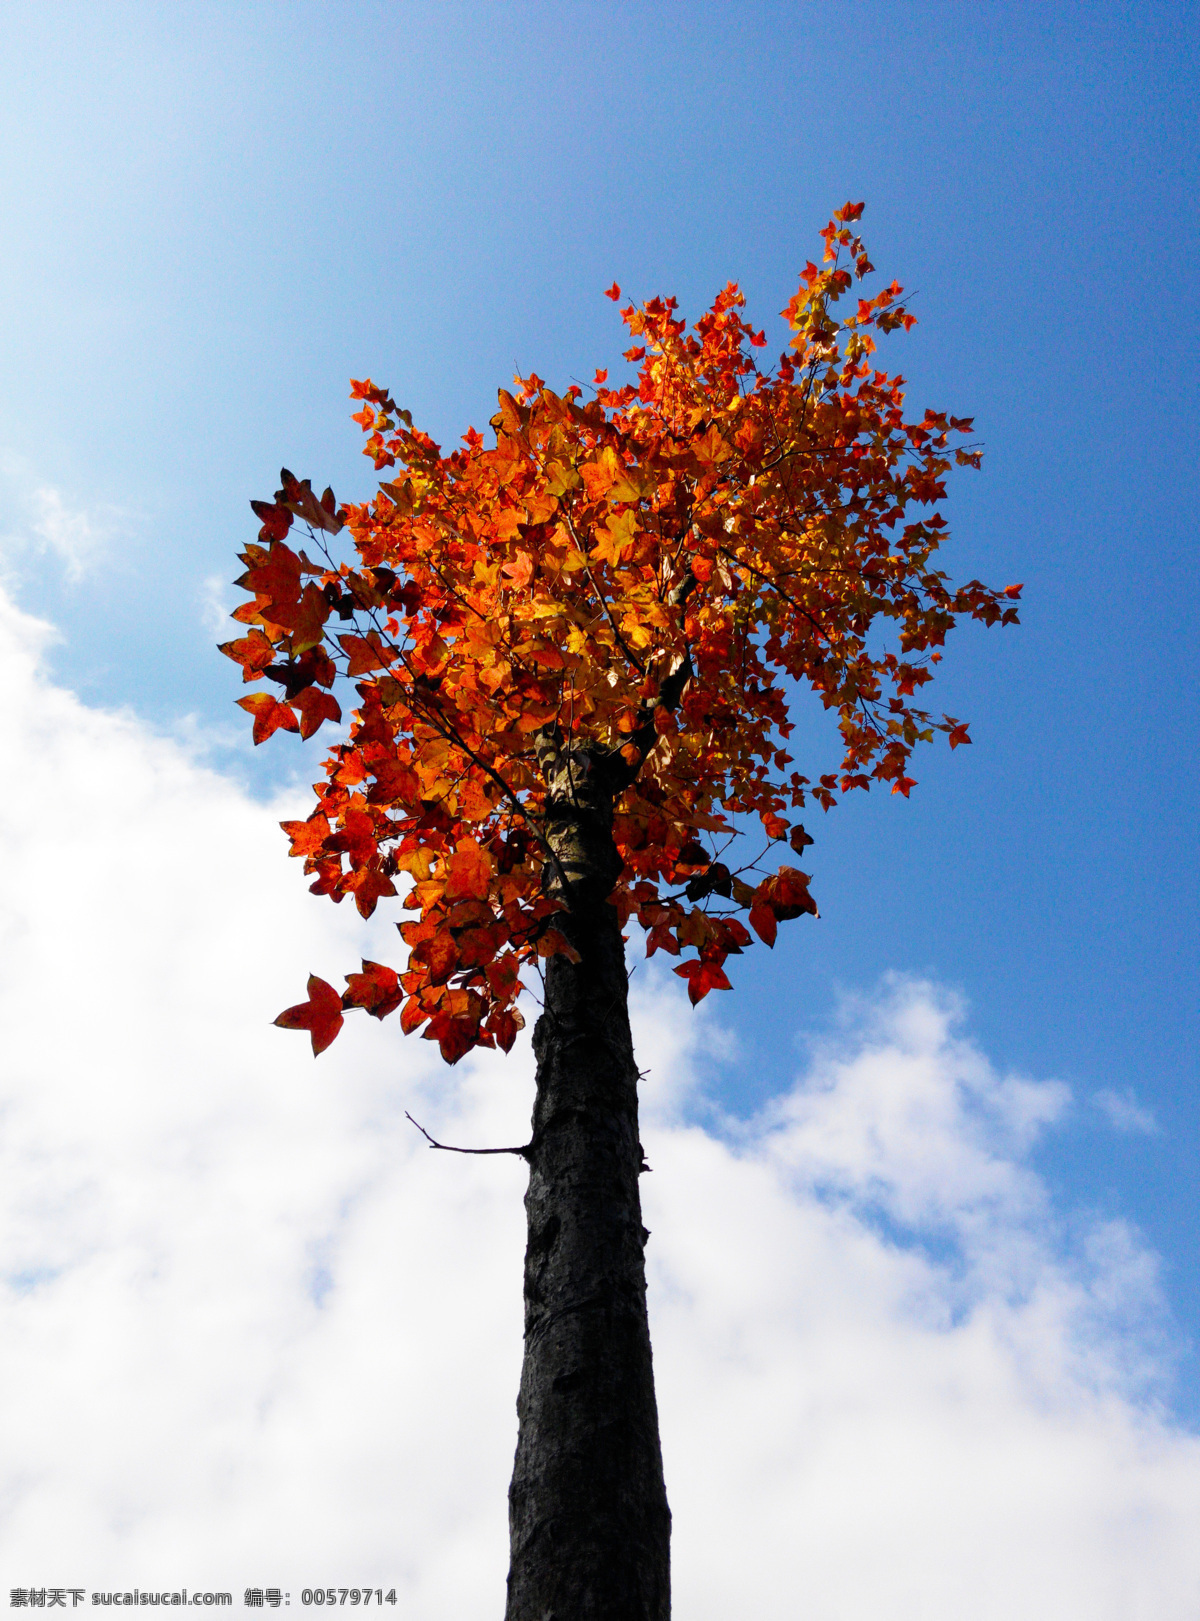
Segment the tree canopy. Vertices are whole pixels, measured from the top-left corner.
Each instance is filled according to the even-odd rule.
[[[808,263],[784,312],[791,342],[771,369],[757,364],[767,339],[743,319],[744,295],[731,282],[691,329],[663,297],[622,309],[637,379],[617,388],[598,370],[591,399],[576,385],[557,395],[534,373],[500,393],[492,443],[472,427],[448,454],[371,380],[353,383],[368,454],[385,478],[370,503],[343,507],[285,471],[273,503],[253,502],[262,530],[243,555],[244,636],[223,646],[247,680],[276,684],[239,700],[253,716],[255,743],[282,729],[307,736],[343,715],[333,689],[348,677],[358,698],[345,737],[330,749],[309,818],[283,824],[319,895],[353,898],[364,918],[406,878],[403,968],[365,960],[342,994],[314,975],[307,999],[276,1022],[309,1030],[317,1053],[335,1038],[346,1010],[360,1008],[436,1040],[450,1063],[478,1045],[510,1048],[523,1021],[516,1000],[536,960],[573,949],[554,921],[564,904],[545,819],[552,768],[605,757],[615,786],[613,836],[621,866],[610,895],[622,925],[636,917],[649,950],[677,955],[693,1002],[730,983],[723,965],[758,937],[771,946],[780,921],[816,911],[807,874],[786,861],[769,871],[776,842],[800,855],[810,840],[795,813],[879,783],[907,797],[913,749],[943,732],[952,748],[970,740],[963,721],[918,707],[957,621],[1016,622],[1020,586],[953,585],[936,563],[947,528],[937,508],[952,464],[979,465],[970,421],[931,410],[906,418],[903,379],[875,365],[876,337],[915,324],[896,281],[844,313],[843,299],[874,269],[855,230],[863,205],[847,203],[825,227],[822,263]],[[789,752],[790,710],[807,687],[835,714],[843,749],[840,770],[808,779]]]

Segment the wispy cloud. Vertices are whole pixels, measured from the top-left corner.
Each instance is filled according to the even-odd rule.
[[[83,508],[69,506],[59,491],[49,486],[42,486],[32,491],[29,500],[32,511],[32,531],[39,543],[62,561],[68,579],[76,583],[102,559],[116,530],[111,522],[105,522]]]
[[[204,578],[200,595],[200,616],[203,629],[214,638],[223,641],[231,640],[238,632],[237,627],[231,623],[230,617],[235,601],[232,589],[221,576],[214,575]]]
[[[1094,1094],[1091,1101],[1101,1112],[1115,1130],[1125,1133],[1138,1133],[1150,1136],[1157,1135],[1160,1129],[1157,1119],[1151,1110],[1139,1103],[1131,1092],[1120,1093],[1110,1088],[1104,1088]]]
[[[8,491],[8,514],[0,548],[10,566],[32,556],[53,556],[62,566],[66,578],[73,584],[81,582],[94,568],[110,561],[114,542],[128,539],[133,527],[133,514],[107,503],[85,505],[71,499],[59,487],[34,479],[26,463],[9,452],[0,457],[0,472]]]

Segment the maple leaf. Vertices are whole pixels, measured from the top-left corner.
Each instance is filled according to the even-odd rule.
[[[250,504],[254,512],[262,521],[259,538],[266,541],[283,540],[286,536],[293,521],[292,515],[286,508],[256,500],[251,500]]]
[[[514,560],[503,567],[502,572],[511,582],[512,586],[518,591],[522,591],[527,588],[532,578],[534,569],[532,556],[525,552],[520,552]]]
[[[382,1019],[399,1007],[405,996],[396,971],[385,965],[363,959],[361,973],[347,975],[348,987],[342,998],[343,1008],[361,1007],[378,1019]]]
[[[813,844],[813,839],[799,823],[791,828],[788,839],[790,846],[797,854],[802,855],[805,848]]]
[[[493,869],[492,858],[472,839],[468,838],[463,840],[448,862],[445,895],[447,901],[468,898],[485,899],[490,891]]]
[[[768,901],[764,898],[755,900],[749,909],[749,924],[768,946],[773,948],[777,935],[778,921],[775,913]]]
[[[301,737],[306,740],[314,734],[325,720],[341,721],[341,707],[331,693],[320,691],[316,686],[310,686],[292,700],[291,707],[298,712]]]
[[[221,644],[218,650],[242,666],[244,682],[248,682],[259,678],[263,672],[271,663],[275,655],[274,644],[256,628],[247,637]]]
[[[310,582],[304,586],[298,601],[292,605],[273,604],[271,610],[272,622],[292,632],[291,644],[294,655],[319,645],[323,636],[324,626],[332,610],[323,592],[314,584]]]
[[[508,1009],[493,1013],[487,1022],[486,1029],[503,1051],[507,1052],[511,1050],[518,1032],[524,1025],[524,1019],[517,1009]]]
[[[367,866],[351,874],[345,881],[344,892],[353,894],[360,915],[366,918],[372,915],[380,898],[395,896],[397,892],[390,878],[383,871],[379,860],[375,859]]]
[[[296,554],[280,541],[272,544],[266,557],[252,566],[235,583],[250,591],[258,598],[273,607],[281,609],[299,602],[301,594],[301,564]]]
[[[723,970],[716,964],[692,958],[674,969],[675,974],[687,980],[689,1000],[695,1005],[713,989],[732,989],[732,985]]]
[[[238,700],[238,705],[254,716],[253,742],[257,747],[277,730],[299,731],[299,723],[291,708],[285,703],[280,703],[268,693],[257,693]]]
[[[308,1000],[285,1010],[272,1022],[281,1028],[306,1030],[310,1032],[314,1058],[326,1049],[336,1037],[343,1024],[342,999],[329,983],[311,973],[308,980]]]
[[[785,919],[793,918],[805,913],[817,914],[816,905],[809,893],[808,886],[811,881],[808,875],[794,868],[782,866],[774,877],[768,880],[766,886],[776,918]]]
[[[425,967],[428,973],[428,984],[435,986],[445,984],[459,966],[459,955],[456,942],[448,930],[440,930],[431,939],[422,942],[414,949],[410,960]]]
[[[305,821],[285,821],[280,823],[281,828],[287,833],[291,842],[290,856],[311,857],[322,849],[331,831],[328,819],[323,811],[317,810]]]
[[[455,1017],[447,1013],[438,1013],[430,1020],[422,1034],[425,1039],[432,1039],[438,1042],[442,1058],[447,1064],[454,1065],[478,1043],[479,1031],[478,1021]]]
[[[364,637],[347,634],[338,637],[338,641],[349,658],[347,673],[351,677],[387,667],[394,661],[394,657],[385,647],[377,631],[372,630]]]

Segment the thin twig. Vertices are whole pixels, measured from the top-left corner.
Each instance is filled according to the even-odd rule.
[[[487,1148],[466,1148],[443,1144],[435,1140],[406,1110],[406,1117],[426,1139],[432,1149],[476,1155],[505,1154],[514,1154],[528,1160],[532,1143],[517,1147]]]

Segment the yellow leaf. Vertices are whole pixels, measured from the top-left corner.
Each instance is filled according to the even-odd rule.
[[[596,544],[592,550],[592,558],[609,563],[615,569],[632,549],[633,539],[638,530],[637,515],[631,511],[626,511],[609,518],[605,525],[596,532]]]
[[[398,870],[410,873],[417,881],[425,881],[431,876],[435,858],[434,852],[426,848],[422,847],[397,857],[396,863]]]

